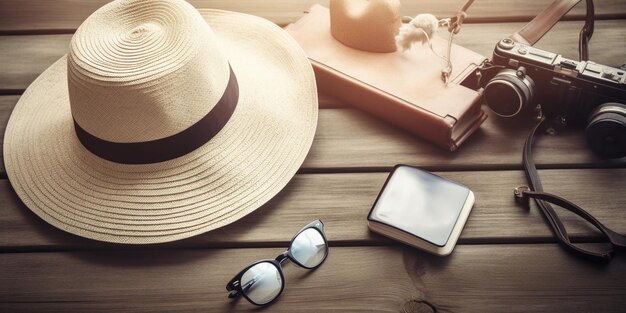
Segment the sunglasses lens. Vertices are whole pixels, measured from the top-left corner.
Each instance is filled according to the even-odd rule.
[[[278,268],[274,264],[267,262],[263,262],[253,266],[244,273],[241,279],[241,284],[244,294],[252,301],[260,305],[267,304],[276,298],[281,292],[283,283],[281,275]]]
[[[316,267],[324,260],[327,254],[327,245],[321,233],[316,228],[309,228],[300,233],[294,240],[290,248],[292,256],[302,265],[308,268]]]

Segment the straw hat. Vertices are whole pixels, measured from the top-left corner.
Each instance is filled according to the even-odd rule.
[[[400,6],[400,0],[331,0],[330,5],[331,27],[331,33],[333,37],[345,45],[359,50],[379,53],[396,51],[396,47],[395,38],[401,25]]]
[[[63,230],[92,239],[122,243],[158,243],[185,238],[227,225],[260,207],[280,191],[297,171],[311,146],[317,122],[317,93],[312,69],[304,53],[288,34],[269,21],[245,14],[215,10],[200,13],[183,0],[153,1],[118,0],[104,6],[90,16],[77,30],[71,41],[69,52],[40,75],[23,94],[9,119],[4,142],[4,160],[11,184],[26,206],[49,223]]]

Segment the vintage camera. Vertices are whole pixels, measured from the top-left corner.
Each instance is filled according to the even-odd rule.
[[[492,61],[481,69],[482,78],[476,83],[484,89],[484,102],[498,115],[504,117],[512,117],[527,111],[537,110],[538,105],[545,117],[555,119],[563,124],[585,129],[589,145],[596,153],[604,157],[615,158],[626,156],[626,70],[599,64],[589,61],[576,61],[565,58],[561,55],[518,43],[508,38],[500,41],[495,48]]]

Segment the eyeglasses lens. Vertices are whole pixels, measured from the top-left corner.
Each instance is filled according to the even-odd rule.
[[[317,230],[313,228],[309,228],[300,233],[294,240],[290,248],[292,256],[301,264],[309,268],[317,266],[324,260],[327,252],[327,245],[321,233]]]
[[[262,262],[250,268],[242,275],[241,284],[244,294],[251,300],[256,303],[262,305],[270,302],[276,298],[281,291],[283,282],[278,268],[270,262]]]

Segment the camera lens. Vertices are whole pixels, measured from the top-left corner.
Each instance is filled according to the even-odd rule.
[[[599,155],[606,158],[620,158],[626,156],[626,105],[618,103],[606,103],[597,107],[590,116],[588,125],[586,129],[587,141],[592,150]]]
[[[516,115],[521,109],[523,105],[521,97],[519,96],[519,92],[515,87],[515,86],[508,82],[497,81],[489,84],[486,89],[485,96],[485,100],[488,105],[496,114],[507,117]]]
[[[494,76],[487,84],[484,91],[484,98],[485,102],[495,114],[504,117],[511,117],[516,115],[521,112],[523,108],[532,102],[534,87],[534,83],[531,78],[525,75],[525,70],[523,67],[517,70],[505,69]]]

